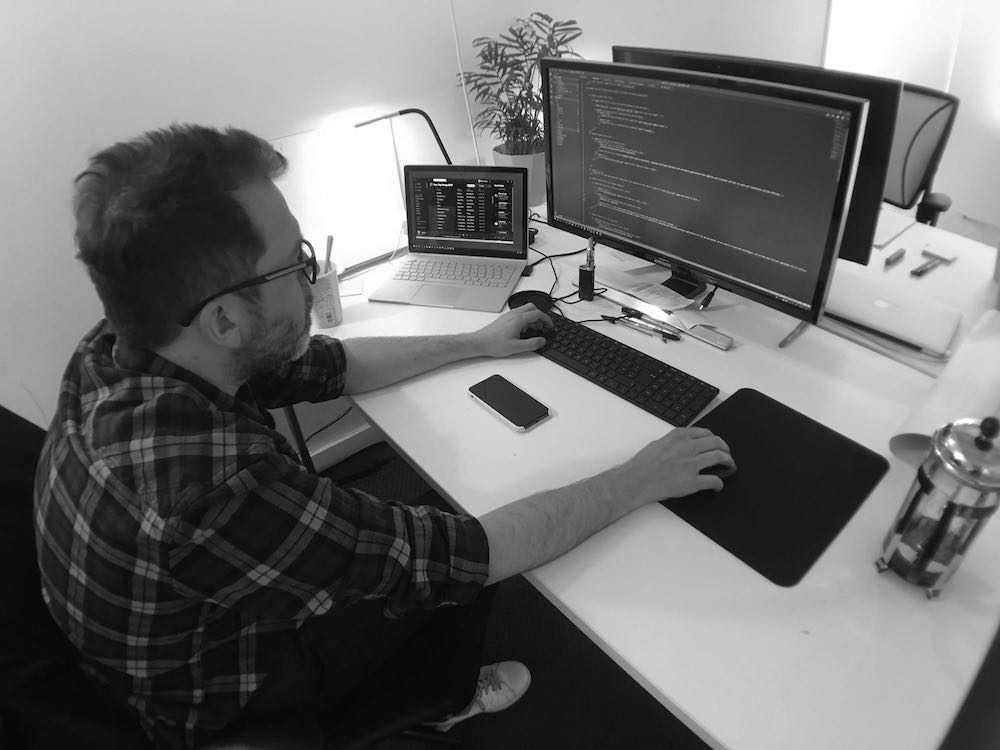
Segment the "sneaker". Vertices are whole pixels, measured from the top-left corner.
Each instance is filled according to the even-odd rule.
[[[469,705],[462,711],[439,722],[434,722],[429,725],[438,731],[444,732],[449,730],[456,724],[478,714],[499,712],[513,705],[528,689],[531,679],[530,671],[524,664],[514,661],[506,661],[482,667],[480,671],[476,693]]]

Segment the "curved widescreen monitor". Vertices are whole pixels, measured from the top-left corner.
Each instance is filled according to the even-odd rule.
[[[732,56],[626,46],[612,46],[612,55],[615,62],[692,70],[768,81],[843,94],[868,100],[869,107],[853,194],[839,256],[861,264],[869,262],[885,188],[902,89],[901,81],[826,69],[819,67]]]
[[[819,321],[841,236],[868,104],[854,97],[752,80],[663,68],[549,58],[541,62],[546,125],[547,204],[549,223],[671,269],[667,285],[693,296],[684,286],[713,283],[812,323]]]

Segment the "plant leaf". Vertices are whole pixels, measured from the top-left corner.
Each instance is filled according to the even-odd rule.
[[[556,21],[546,13],[536,11],[523,18],[516,18],[507,30],[496,37],[476,37],[472,42],[478,65],[477,71],[464,71],[459,74],[459,82],[464,84],[480,108],[474,120],[474,127],[481,132],[488,132],[506,145],[510,153],[534,153],[544,144],[543,99],[540,87],[540,60],[544,57],[578,56],[569,45],[583,34],[575,20]]]

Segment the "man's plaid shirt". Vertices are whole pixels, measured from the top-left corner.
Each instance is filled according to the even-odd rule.
[[[157,744],[172,747],[194,744],[235,717],[266,676],[279,641],[308,618],[364,598],[385,598],[388,612],[472,601],[488,575],[488,549],[485,534],[475,518],[377,500],[307,472],[264,409],[304,400],[321,401],[341,394],[346,364],[339,341],[317,335],[303,358],[243,387],[234,397],[149,351],[126,348],[103,322],[82,339],[64,375],[57,409],[36,474],[35,514],[43,594],[53,617],[79,651],[84,670],[126,700]]]

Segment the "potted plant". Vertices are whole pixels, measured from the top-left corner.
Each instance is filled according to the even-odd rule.
[[[545,200],[544,163],[544,131],[540,74],[540,60],[544,57],[578,56],[569,45],[583,33],[574,20],[557,21],[545,13],[533,12],[526,18],[517,18],[507,31],[497,38],[479,37],[472,42],[478,59],[478,71],[462,73],[463,79],[481,108],[473,125],[480,132],[489,132],[501,142],[494,149],[494,163],[502,165],[527,166],[529,171],[529,205],[538,205]]]

